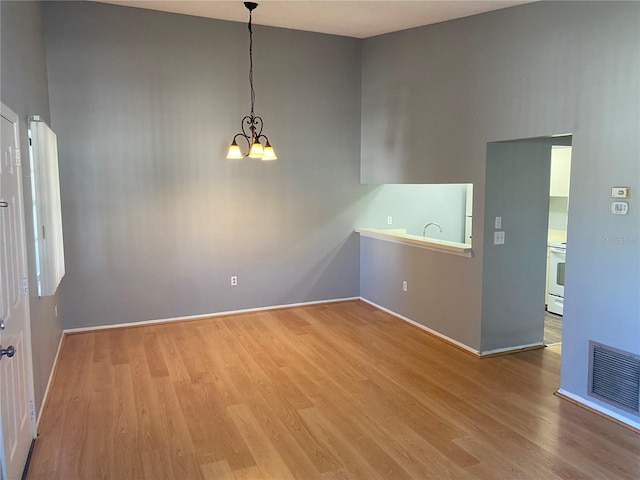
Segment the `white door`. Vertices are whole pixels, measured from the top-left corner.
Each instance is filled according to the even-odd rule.
[[[6,480],[19,480],[21,476],[35,432],[34,416],[32,412],[33,400],[33,379],[32,375],[28,296],[26,289],[26,254],[18,128],[18,117],[2,103],[1,115],[0,188],[0,319],[0,342],[3,354],[0,358],[0,404],[1,424],[0,447],[1,476]],[[15,353],[11,356],[7,355],[11,349]]]

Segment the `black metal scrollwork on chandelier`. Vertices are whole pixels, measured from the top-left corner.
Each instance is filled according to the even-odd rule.
[[[263,121],[261,117],[254,114],[255,96],[255,92],[253,82],[253,51],[252,12],[258,5],[257,3],[247,2],[243,3],[249,11],[249,20],[248,24],[249,34],[249,79],[251,95],[251,108],[250,115],[245,116],[242,120],[241,125],[241,133],[236,134],[230,147],[226,159],[241,159],[245,156],[260,159],[264,161],[275,160],[277,157],[266,135],[262,134],[263,126]],[[238,137],[242,137],[247,141],[249,152],[244,156],[237,142]]]

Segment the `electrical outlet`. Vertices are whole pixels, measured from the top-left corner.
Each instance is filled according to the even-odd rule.
[[[387,216],[387,223],[388,225],[392,225],[392,216]]]
[[[502,225],[502,217],[500,216],[496,216],[495,219],[495,229],[500,229]]]
[[[407,281],[403,281],[402,284],[402,288],[404,292],[407,292],[408,290],[408,285]]]
[[[237,286],[238,284],[238,277],[236,276],[231,276],[231,286]]]
[[[498,231],[494,232],[494,244],[496,245],[500,245],[505,243],[505,232],[503,231]]]

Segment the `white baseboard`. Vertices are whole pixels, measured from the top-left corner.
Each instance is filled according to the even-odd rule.
[[[479,351],[468,346],[441,333],[400,314],[377,304],[363,297],[360,297],[361,300],[400,319],[444,340],[481,358],[487,356],[487,357],[494,356],[506,353],[516,353],[525,350],[544,347],[544,343],[540,342],[529,344],[510,347],[501,348],[488,351]]]
[[[60,336],[56,353],[49,376],[47,384],[45,390],[37,416],[36,425],[36,431],[37,433],[39,424],[48,396],[49,392],[55,373],[61,349],[65,334],[63,331]]]
[[[404,321],[411,324],[460,348],[471,353],[476,356],[480,356],[481,352],[466,345],[443,334],[421,324],[411,319],[379,305],[363,297],[360,297],[361,300]]]
[[[544,342],[537,342],[535,343],[522,345],[510,347],[501,348],[487,351],[484,351],[479,354],[482,356],[492,356],[504,353],[512,352],[515,353],[520,351],[525,350],[536,348],[544,348]]]
[[[612,410],[597,403],[562,389],[558,389],[557,392],[561,398],[563,396],[580,405],[586,408],[597,412],[618,422],[629,426],[636,430],[640,430],[640,423],[623,416]]]
[[[130,327],[165,323],[181,321],[195,320],[209,318],[248,313],[280,309],[315,305],[319,304],[343,302],[348,301],[359,300],[361,297],[349,297],[291,304],[278,305],[247,309],[220,312],[179,317],[168,318],[135,322],[121,323],[110,325],[102,325],[98,326],[64,329],[63,333],[68,334],[77,333],[100,330]]]

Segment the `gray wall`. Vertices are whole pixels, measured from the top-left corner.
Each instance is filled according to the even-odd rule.
[[[426,185],[408,184],[399,185],[391,184],[378,186],[369,196],[365,210],[357,221],[360,227],[385,229],[394,228],[406,228],[408,234],[422,236],[424,227],[427,223],[435,222],[441,225],[442,233],[436,226],[430,226],[426,232],[427,236],[456,242],[464,242],[464,231],[467,184],[437,185]],[[392,216],[392,225],[387,224],[387,216]]]
[[[449,258],[433,276],[452,275],[461,280],[455,297],[469,304],[466,319],[450,318],[459,323],[454,329],[479,339],[483,258],[486,143],[493,141],[538,137],[558,133],[573,133],[571,188],[569,212],[561,387],[569,393],[608,408],[606,404],[587,396],[588,341],[592,339],[636,354],[640,353],[640,194],[632,194],[629,216],[617,217],[610,214],[610,186],[628,185],[637,192],[640,185],[640,108],[640,54],[640,3],[636,2],[537,2],[486,14],[368,39],[363,42],[362,129],[361,177],[367,183],[474,183],[474,259]],[[448,302],[438,300],[437,292],[449,298],[448,286],[426,280],[415,287],[431,293],[437,302],[427,305],[403,303],[404,310],[416,310],[420,316],[449,318]],[[375,281],[383,284],[393,268],[386,260],[362,251],[361,262],[380,276]],[[395,258],[416,277],[424,267],[405,246]],[[620,416],[639,423],[639,416],[613,409]],[[420,254],[433,265],[437,253],[423,250]],[[399,292],[392,301],[400,302]]]
[[[67,273],[61,286],[66,328],[113,324],[347,297],[359,296],[359,240],[353,230],[366,188],[359,185],[360,112],[360,42],[356,39],[254,26],[254,70],[257,114],[264,118],[266,131],[280,159],[267,164],[254,160],[225,160],[226,149],[249,109],[247,24],[220,21],[89,2],[47,2],[44,6],[52,122],[58,134]],[[238,275],[238,287],[230,287],[231,275]]]
[[[544,334],[545,291],[549,201],[551,139],[510,142],[489,143],[487,147],[485,211],[482,296],[482,313],[481,348],[483,352],[542,343]],[[494,245],[494,231],[504,231],[505,244]],[[501,229],[495,229],[495,220],[497,216],[501,217]]]
[[[30,311],[36,409],[40,412],[41,404],[53,364],[62,329],[60,316],[55,317],[54,308],[59,301],[58,296],[38,298],[35,268],[35,246],[34,242],[31,191],[28,163],[27,115],[39,114],[49,123],[49,100],[47,88],[47,75],[41,11],[41,4],[37,2],[15,2],[1,1],[0,6],[1,34],[0,41],[2,45],[0,91],[1,101],[20,116],[20,147],[23,154],[23,173],[24,177],[23,188],[26,218],[28,271],[30,290]]]
[[[474,295],[480,294],[479,282],[459,274],[474,259],[370,238],[362,236],[360,248],[361,280],[361,293],[362,297],[425,326],[478,351],[480,350],[480,322],[473,325],[468,321],[478,315],[474,310],[479,300]],[[408,287],[407,292],[402,291],[402,281],[407,281]]]

